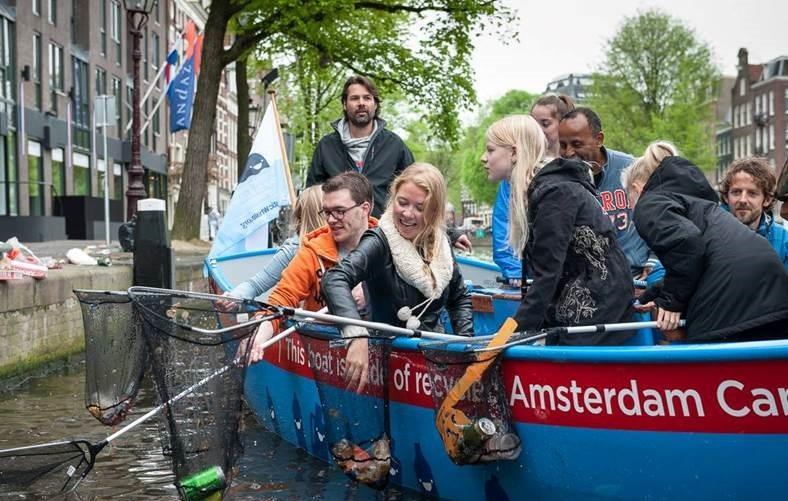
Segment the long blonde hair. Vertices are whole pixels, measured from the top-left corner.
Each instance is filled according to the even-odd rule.
[[[511,115],[495,122],[487,129],[486,140],[498,146],[513,147],[515,151],[515,159],[511,175],[511,195],[509,209],[510,218],[509,231],[509,238],[510,246],[520,254],[528,241],[528,198],[527,194],[531,183],[544,162],[547,149],[547,140],[541,127],[531,115]]]
[[[322,207],[322,194],[321,185],[317,184],[309,187],[301,191],[294,205],[292,220],[293,232],[297,232],[300,240],[307,234],[326,224],[325,220],[320,214]]]
[[[447,195],[445,179],[439,170],[431,164],[425,163],[414,163],[408,167],[392,182],[389,192],[389,199],[386,212],[392,212],[396,196],[401,186],[409,182],[426,192],[426,196],[423,206],[423,217],[425,224],[424,228],[414,237],[413,243],[425,259],[430,261],[437,252],[437,246],[445,233],[445,211]]]
[[[629,193],[634,183],[645,185],[655,170],[666,157],[678,155],[678,149],[671,143],[663,140],[659,140],[651,143],[647,148],[643,156],[636,158],[631,165],[622,172],[621,177],[622,184]]]

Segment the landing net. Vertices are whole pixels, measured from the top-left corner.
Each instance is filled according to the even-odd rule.
[[[128,293],[122,292],[76,290],[75,293],[81,305],[85,337],[86,374],[85,379],[85,405],[92,416],[105,425],[115,426],[124,420],[135,401],[147,366],[147,350],[142,336],[140,322]]]
[[[162,446],[165,455],[171,457],[176,478],[180,480],[207,469],[218,466],[222,469],[229,485],[232,475],[232,467],[242,451],[239,433],[243,411],[242,398],[248,351],[245,347],[252,339],[258,325],[239,326],[249,321],[253,308],[248,302],[204,294],[141,288],[131,288],[129,294],[141,319],[142,330],[151,361],[150,370],[160,399],[163,403],[184,389],[229,365],[230,369],[199,388],[190,396],[167,407],[160,422]]]
[[[502,350],[485,351],[488,342],[470,342],[459,345],[455,342],[424,342],[419,345],[426,361],[432,390],[433,405],[436,411],[436,425],[448,456],[457,464],[472,464],[507,459],[516,459],[521,451],[521,443],[512,425],[501,373]]]
[[[391,453],[388,388],[388,363],[391,346],[389,338],[369,337],[369,369],[367,385],[361,394],[348,390],[345,378],[345,362],[347,350],[336,328],[311,324],[299,327],[299,337],[304,344],[317,387],[324,417],[325,429],[322,433],[331,457],[339,467],[349,478],[376,489],[382,489],[387,485],[393,464]]]

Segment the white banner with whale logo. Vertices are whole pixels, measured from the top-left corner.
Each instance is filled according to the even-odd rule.
[[[269,103],[255,138],[242,175],[233,194],[208,257],[213,258],[268,248],[268,223],[278,216],[280,208],[291,204],[290,197],[284,143],[277,121],[274,103]]]

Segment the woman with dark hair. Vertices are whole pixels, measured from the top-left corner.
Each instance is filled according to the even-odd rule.
[[[684,158],[677,156],[677,149],[669,142],[659,141],[650,145],[643,156],[637,159],[623,174],[623,181],[635,206],[634,220],[638,233],[662,262],[666,270],[664,281],[660,287],[651,287],[639,298],[643,309],[655,311],[660,329],[675,330],[682,315],[687,319],[686,339],[693,342],[740,341],[784,338],[788,336],[788,275],[770,244],[719,206],[717,195],[700,169]]]

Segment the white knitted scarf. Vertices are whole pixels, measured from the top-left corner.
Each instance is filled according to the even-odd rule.
[[[421,292],[426,298],[437,299],[448,285],[452,277],[454,264],[450,246],[448,239],[443,236],[439,237],[437,252],[429,264],[421,256],[412,242],[402,237],[396,228],[391,212],[387,211],[380,218],[379,225],[388,241],[394,265],[398,275],[407,283]]]

